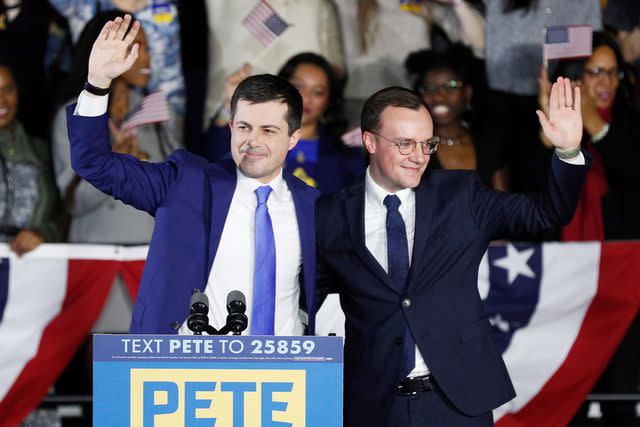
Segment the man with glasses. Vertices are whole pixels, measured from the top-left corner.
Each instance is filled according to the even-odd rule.
[[[346,317],[345,368],[345,426],[493,426],[492,410],[513,398],[515,393],[502,359],[494,346],[491,326],[483,310],[477,287],[478,266],[491,239],[505,232],[554,228],[567,223],[572,217],[588,167],[580,150],[582,131],[579,90],[572,96],[569,79],[559,79],[551,89],[549,118],[539,111],[540,124],[556,148],[547,190],[540,198],[494,191],[482,185],[476,173],[467,171],[437,171],[424,175],[430,156],[438,148],[431,117],[418,95],[404,88],[392,87],[377,92],[366,101],[361,118],[364,145],[370,156],[370,165],[363,179],[337,193],[319,200],[316,211],[318,260],[317,284],[320,302],[327,293],[338,292]]]

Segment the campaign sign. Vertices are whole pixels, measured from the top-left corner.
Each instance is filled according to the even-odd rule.
[[[342,426],[343,348],[342,337],[212,336],[140,335],[94,335],[93,388],[93,425],[109,427],[125,426],[156,427],[310,427]]]

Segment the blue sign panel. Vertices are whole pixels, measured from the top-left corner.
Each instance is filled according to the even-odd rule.
[[[248,426],[291,427],[342,426],[342,337],[208,336],[138,335],[94,335],[94,426],[130,426],[241,427]]]

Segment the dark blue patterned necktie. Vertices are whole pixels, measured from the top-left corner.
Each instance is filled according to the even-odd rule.
[[[272,190],[270,186],[261,186],[255,190],[258,202],[255,213],[255,255],[252,309],[250,335],[274,335],[276,266],[275,243],[271,219],[268,211],[267,202]]]
[[[409,270],[409,262],[408,245],[406,229],[404,221],[398,209],[401,203],[400,199],[395,195],[387,195],[384,200],[384,204],[387,208],[386,224],[387,238],[388,273],[391,279],[396,285],[398,290],[402,293],[405,288]],[[405,377],[412,371],[415,366],[415,343],[407,325],[405,333],[403,351],[403,363],[401,375]]]

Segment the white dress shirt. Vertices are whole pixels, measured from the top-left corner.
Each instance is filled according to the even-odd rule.
[[[243,334],[247,335],[251,324],[251,310],[253,298],[253,277],[255,258],[255,212],[257,205],[257,197],[254,191],[263,184],[254,179],[247,177],[237,170],[237,184],[231,203],[218,248],[209,276],[208,282],[204,292],[209,300],[209,323],[218,329],[225,325],[228,312],[226,306],[228,293],[234,290],[240,290],[246,297],[249,325]],[[276,286],[274,335],[303,335],[304,327],[299,310],[300,287],[299,276],[302,265],[301,247],[294,203],[291,193],[281,174],[268,184],[273,190],[268,198],[267,205],[273,227],[276,257]],[[180,330],[180,334],[191,334],[184,323]]]
[[[255,189],[264,184],[254,179],[247,177],[237,170],[237,183],[218,248],[204,292],[209,300],[209,323],[218,330],[225,325],[227,316],[226,301],[228,293],[234,290],[240,290],[246,298],[249,325],[243,334],[248,334],[251,323],[251,311],[253,296],[253,279],[255,243],[255,212],[257,205]],[[304,331],[303,316],[306,323],[306,314],[299,310],[300,289],[299,276],[302,266],[301,243],[293,197],[281,173],[268,184],[272,189],[267,204],[273,227],[276,257],[276,286],[274,331],[276,335],[302,335]],[[78,99],[75,114],[86,116],[98,116],[104,114],[107,110],[108,95],[100,97],[88,95],[83,91]],[[180,334],[192,334],[184,322],[179,331]]]
[[[387,209],[383,202],[387,195],[394,194],[398,196],[401,202],[399,210],[405,224],[407,237],[409,261],[411,260],[413,249],[415,229],[415,194],[413,190],[408,188],[395,193],[389,193],[372,180],[369,167],[366,172],[365,185],[365,243],[367,248],[386,272],[388,272],[387,242],[386,221]],[[412,377],[429,374],[429,370],[418,348],[416,346],[415,357],[415,367],[408,376]]]

